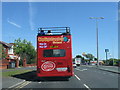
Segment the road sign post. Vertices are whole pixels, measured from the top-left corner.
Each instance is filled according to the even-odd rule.
[[[105,49],[106,55],[106,65],[107,63],[107,54],[109,51],[109,49]]]

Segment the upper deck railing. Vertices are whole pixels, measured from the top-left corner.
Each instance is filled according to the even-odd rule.
[[[38,36],[42,36],[53,35],[70,35],[70,27],[45,27],[43,28],[38,28]]]

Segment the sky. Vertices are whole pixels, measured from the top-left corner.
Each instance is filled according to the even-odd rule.
[[[22,40],[25,39],[28,41],[32,41],[31,42],[36,49],[36,39],[37,31],[39,27],[70,27],[72,36],[72,53],[74,58],[77,55],[82,55],[83,52],[93,54],[96,58],[96,23],[95,19],[89,19],[89,17],[104,17],[104,19],[100,19],[98,20],[99,42],[99,59],[101,60],[105,59],[105,49],[109,49],[108,59],[109,58],[118,58],[118,3],[116,2],[3,2],[2,5],[2,41],[9,43],[14,42],[15,39],[21,38]]]

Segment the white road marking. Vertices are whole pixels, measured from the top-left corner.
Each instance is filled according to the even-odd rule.
[[[81,69],[75,68],[76,70],[81,71],[86,71],[88,69],[79,70]]]
[[[76,70],[80,71],[84,71],[83,70],[77,69],[76,67]]]
[[[12,86],[11,86],[7,88],[12,88],[26,81],[24,80]]]
[[[42,82],[37,82],[40,83]]]
[[[84,85],[88,90],[92,90],[85,84]]]
[[[24,88],[23,87],[28,85],[28,84],[32,82],[30,81],[28,81],[27,83],[20,87],[20,88]]]
[[[84,71],[88,69],[83,69]]]
[[[22,88],[32,82],[28,81],[27,81],[25,82],[19,86],[15,87],[18,88]]]
[[[80,79],[76,74],[75,76],[79,81]]]

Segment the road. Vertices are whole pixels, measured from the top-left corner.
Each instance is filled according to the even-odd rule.
[[[79,66],[81,67],[78,67],[74,69],[74,73],[75,73],[73,77],[69,78],[69,80],[66,80],[62,78],[41,78],[43,79],[36,77],[35,73],[37,72],[35,71],[31,71],[33,72],[26,73],[19,75],[13,76],[13,77],[18,79],[22,79],[22,81],[11,86],[8,88],[86,88],[88,90],[93,90],[93,88],[118,88],[118,75],[120,74],[105,71],[101,70],[91,67],[83,66]],[[3,87],[5,87],[4,84]]]

